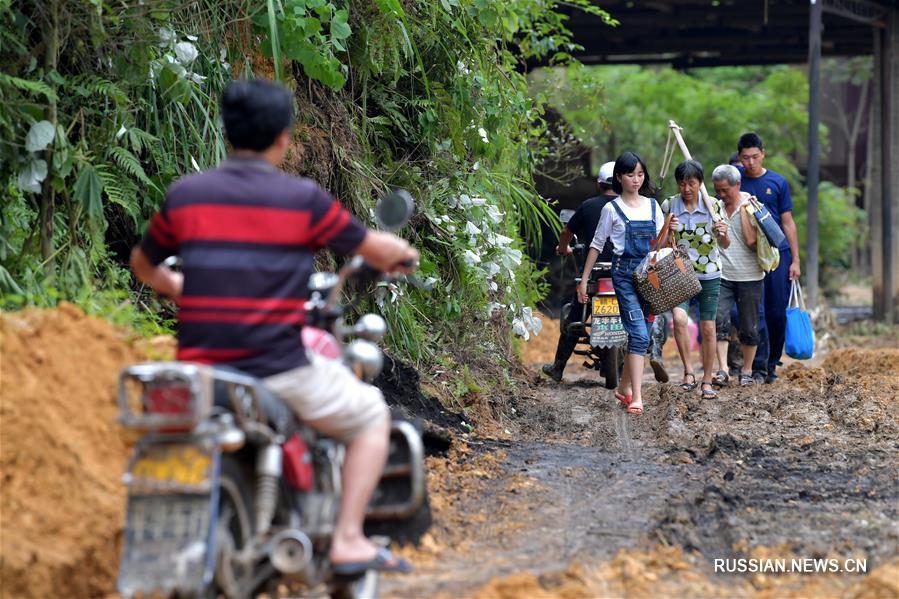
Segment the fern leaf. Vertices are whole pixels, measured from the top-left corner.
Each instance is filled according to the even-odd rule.
[[[138,199],[138,189],[128,178],[117,175],[115,167],[109,164],[103,164],[95,168],[104,192],[111,203],[121,206],[136,225],[140,218],[140,205]]]
[[[148,177],[138,158],[126,148],[119,146],[114,146],[109,150],[109,154],[114,162],[119,166],[121,170],[150,187],[156,188],[154,183]]]
[[[57,95],[53,89],[45,83],[40,81],[28,80],[15,77],[0,73],[0,83],[7,85],[28,93],[44,95],[48,100],[53,101],[58,99]]]
[[[128,95],[115,83],[106,79],[92,75],[84,75],[73,78],[70,88],[76,93],[86,97],[98,95],[105,97],[121,105],[130,103]]]

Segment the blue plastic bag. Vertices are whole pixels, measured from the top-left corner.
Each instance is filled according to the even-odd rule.
[[[789,357],[799,360],[803,360],[811,358],[814,352],[814,332],[809,314],[805,309],[805,304],[801,286],[798,280],[794,280],[791,287],[790,300],[786,312],[785,351]]]

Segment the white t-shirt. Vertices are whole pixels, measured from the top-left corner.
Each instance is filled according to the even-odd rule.
[[[726,249],[721,248],[722,266],[722,277],[727,280],[736,282],[757,281],[764,278],[764,271],[760,268],[757,258],[757,252],[747,246],[743,236],[741,214],[748,203],[750,194],[741,191],[741,201],[739,206],[732,215],[725,214],[729,227],[729,235],[731,239],[731,245]],[[754,217],[750,216],[750,224],[754,225]]]
[[[620,256],[624,253],[625,245],[626,225],[610,202],[603,207],[600,219],[591,247],[601,252],[608,237],[614,246],[613,253]],[[632,221],[647,221],[652,219],[652,205],[655,204],[655,214],[656,236],[660,232],[664,224],[665,217],[659,205],[654,199],[641,196],[641,205],[636,208],[629,207],[620,196],[613,201],[622,211],[627,218]]]

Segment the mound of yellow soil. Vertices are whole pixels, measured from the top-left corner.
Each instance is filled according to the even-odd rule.
[[[143,359],[126,335],[100,319],[89,317],[72,304],[62,304],[55,310],[32,310],[0,314],[0,452],[0,519],[0,572],[4,597],[82,597],[103,596],[114,588],[119,556],[119,543],[125,508],[125,487],[120,483],[129,450],[115,421],[116,377],[121,367]]]
[[[823,369],[845,374],[861,376],[872,375],[899,376],[899,348],[864,349],[854,348],[847,348],[843,349],[837,349],[829,353],[823,363]]]

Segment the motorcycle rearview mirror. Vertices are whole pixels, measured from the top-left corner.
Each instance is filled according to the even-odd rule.
[[[315,272],[309,277],[308,284],[308,288],[310,292],[318,292],[324,295],[338,283],[339,279],[338,275],[330,272]]]
[[[414,201],[409,192],[403,189],[397,189],[382,197],[378,202],[375,209],[375,215],[379,225],[383,229],[387,231],[395,231],[403,227],[412,217],[414,210]]]

